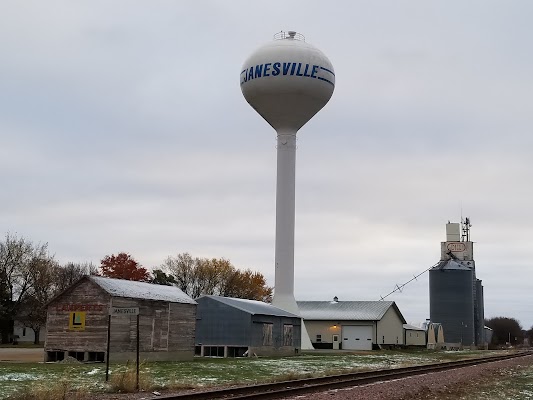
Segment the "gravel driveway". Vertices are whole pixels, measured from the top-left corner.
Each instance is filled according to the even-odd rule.
[[[12,347],[0,347],[0,362],[44,362],[44,348],[19,348],[14,346]]]

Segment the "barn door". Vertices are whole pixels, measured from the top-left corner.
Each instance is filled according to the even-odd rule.
[[[152,346],[154,351],[161,350],[168,350],[169,313],[164,310],[156,310],[155,315],[152,322]]]

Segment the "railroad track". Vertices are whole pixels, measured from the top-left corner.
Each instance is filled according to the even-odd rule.
[[[237,400],[252,399],[256,400],[275,399],[309,393],[362,385],[440,371],[515,358],[533,354],[533,352],[522,352],[508,355],[487,357],[434,364],[429,364],[391,369],[385,369],[363,372],[351,373],[314,378],[309,378],[287,381],[236,387],[223,389],[160,397],[160,399],[171,400]]]

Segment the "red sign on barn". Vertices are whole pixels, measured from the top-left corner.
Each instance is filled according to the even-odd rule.
[[[101,312],[105,310],[107,310],[107,306],[104,304],[59,304],[57,305],[56,306],[56,311],[66,311],[70,312],[74,311]]]

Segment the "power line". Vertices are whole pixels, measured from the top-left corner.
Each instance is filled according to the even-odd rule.
[[[380,296],[380,300],[383,300],[396,292],[402,292],[402,290],[406,285],[415,280],[422,275],[427,272],[431,269],[437,266],[440,262],[440,261],[435,264],[419,274],[414,276],[408,281],[400,285],[396,284],[394,290],[384,296]]]

